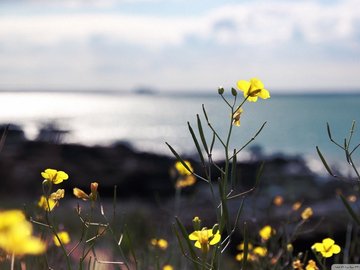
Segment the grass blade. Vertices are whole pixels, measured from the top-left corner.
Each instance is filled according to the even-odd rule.
[[[331,169],[330,168],[322,154],[318,146],[316,146],[316,149],[319,156],[324,166],[327,171],[331,176],[336,177],[336,175],[332,173]]]

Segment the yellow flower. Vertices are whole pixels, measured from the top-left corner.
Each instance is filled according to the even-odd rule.
[[[329,238],[324,238],[326,239],[323,239],[322,243],[315,243],[311,248],[316,251],[321,253],[323,257],[328,258],[332,256],[334,255],[332,254],[336,254],[340,253],[341,249],[340,246],[337,245],[333,239]]]
[[[53,210],[55,206],[59,205],[58,204],[58,201],[56,200],[51,199],[53,198],[48,198],[48,200],[45,196],[41,196],[39,202],[38,201],[38,206],[49,212]]]
[[[87,194],[82,190],[78,188],[73,188],[73,193],[76,197],[81,199],[85,201],[88,200],[96,201],[97,197],[97,193],[98,183],[96,182],[92,182],[90,186],[91,192],[89,195]]]
[[[275,228],[274,230],[271,226],[267,225],[263,227],[259,232],[260,237],[264,240],[266,241],[272,236],[276,233]]]
[[[69,234],[65,231],[60,231],[62,232],[57,233],[58,239],[54,234],[53,238],[54,244],[59,247],[60,247],[62,242],[63,245],[65,245],[69,243],[70,243],[70,238]],[[59,241],[60,238],[61,243]]]
[[[193,175],[185,175],[187,176],[182,176],[177,179],[175,186],[177,188],[183,188],[194,185],[196,182],[196,177]]]
[[[305,269],[308,270],[319,270],[319,268],[317,266],[315,261],[313,260],[309,260],[307,265]]]
[[[25,215],[19,210],[7,210],[9,211],[0,212],[0,249],[4,250],[8,254],[22,255],[29,254],[35,255],[43,253],[45,251],[46,247],[45,243],[40,240],[40,238],[34,237],[32,234],[32,224],[26,220]]]
[[[232,118],[233,120],[233,125],[238,126],[240,126],[240,117],[243,112],[243,109],[242,108],[238,108],[234,113]]]
[[[167,240],[163,239],[158,239],[153,238],[150,242],[153,246],[158,248],[162,250],[166,250],[168,246],[168,244]]]
[[[168,264],[166,265],[164,265],[162,269],[163,270],[174,270],[173,266],[172,266]]]
[[[275,196],[273,200],[273,204],[277,206],[281,206],[283,204],[284,200],[282,196],[278,195],[276,196]]]
[[[292,210],[295,211],[299,210],[302,205],[302,203],[300,202],[295,202],[292,206]]]
[[[209,250],[209,245],[214,245],[220,242],[221,238],[221,236],[219,231],[218,229],[214,235],[212,229],[202,228],[202,230],[197,230],[193,232],[189,235],[189,239],[195,241],[196,241],[194,245],[196,247],[202,250],[203,253],[207,253]]]
[[[248,243],[248,253],[247,260],[252,261],[258,260],[259,257],[263,257],[266,256],[267,252],[267,249],[264,247],[258,246],[254,248],[253,249],[253,245],[250,243]],[[242,251],[236,255],[235,259],[238,261],[242,261],[244,258],[244,252],[243,254],[244,247],[244,243],[242,243],[237,246],[237,250]]]
[[[256,102],[258,98],[259,97],[263,99],[267,99],[270,98],[270,94],[268,90],[265,89],[263,84],[260,80],[256,78],[252,78],[251,80],[250,78],[250,82],[243,80],[241,80],[237,82],[237,86],[240,90],[244,92],[244,97],[248,99],[248,100],[252,102]]]
[[[58,171],[54,169],[47,169],[43,172],[41,172],[42,177],[46,180],[51,182],[54,184],[58,184],[68,179],[68,174],[62,171]]]
[[[303,269],[303,264],[299,259],[295,259],[297,260],[294,260],[292,264],[293,268],[293,269],[298,270],[303,270],[304,268]]]
[[[304,220],[306,220],[310,218],[313,214],[313,212],[312,208],[308,207],[301,213],[301,218]]]
[[[57,191],[52,193],[50,196],[51,199],[55,201],[57,200],[61,200],[59,199],[64,198],[65,191],[64,190],[64,189],[58,189]]]
[[[192,175],[193,168],[192,167],[190,162],[188,161],[184,161],[184,162],[190,170],[190,172],[181,162],[177,161],[175,164],[175,168],[179,174],[184,176],[185,175]]]

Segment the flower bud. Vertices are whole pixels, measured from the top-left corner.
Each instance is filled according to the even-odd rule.
[[[193,226],[195,231],[200,230],[201,226],[201,221],[199,217],[197,216],[193,218],[192,223],[193,221]]]
[[[237,96],[237,90],[233,88],[232,87],[231,92],[234,97]]]
[[[219,230],[219,225],[218,224],[214,224],[214,226],[212,228],[212,233],[215,235]]]
[[[224,89],[221,85],[218,89],[218,93],[221,95],[223,95],[224,91]]]

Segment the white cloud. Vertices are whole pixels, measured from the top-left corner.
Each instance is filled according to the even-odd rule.
[[[356,0],[344,0],[330,5],[312,1],[293,2],[287,1],[261,1],[227,5],[199,15],[156,16],[108,12],[65,12],[53,14],[1,14],[0,19],[0,86],[17,87],[21,85],[29,87],[39,85],[65,87],[95,87],[115,88],[119,86],[126,88],[148,84],[163,88],[205,88],[229,82],[240,72],[250,75],[256,72],[266,78],[270,74],[280,80],[274,80],[274,86],[283,88],[295,82],[305,83],[305,75],[323,79],[310,85],[319,87],[340,84],[347,71],[354,76],[360,65],[350,61],[359,57],[360,53],[359,39],[360,15]],[[335,54],[350,54],[349,59],[336,59]],[[360,82],[354,79],[349,84],[353,87],[360,86]],[[288,81],[284,80],[279,74],[287,74]],[[326,73],[338,69],[337,75]],[[68,1],[68,3],[79,4],[83,1]],[[244,62],[247,66],[245,72]]]

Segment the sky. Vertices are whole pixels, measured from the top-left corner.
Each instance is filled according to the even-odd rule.
[[[164,91],[214,91],[220,86],[227,88],[236,87],[236,81],[256,77],[263,81],[266,88],[274,92],[347,92],[351,91],[360,92],[360,11],[357,0],[266,0],[262,1],[202,0],[103,0],[99,1],[83,0],[1,0],[0,5],[0,90],[132,90],[144,87]]]

